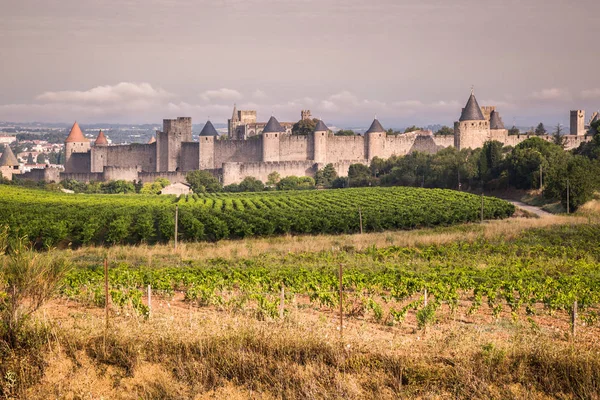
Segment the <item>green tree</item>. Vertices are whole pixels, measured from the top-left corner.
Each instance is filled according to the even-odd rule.
[[[558,123],[555,128],[555,130],[553,134],[553,143],[560,146],[561,146],[563,149],[566,143],[566,139],[562,133],[562,124]]]
[[[315,175],[315,182],[317,186],[328,188],[331,187],[331,183],[338,177],[338,175],[332,163],[326,165],[323,169],[318,170]]]
[[[28,155],[26,163],[29,165],[35,164],[34,163],[33,154],[30,152]]]
[[[341,129],[343,130],[339,130],[333,135],[338,136],[354,136],[357,134],[352,130],[345,130]]]
[[[146,183],[142,185],[141,189],[139,191],[140,194],[149,194],[158,195],[164,187],[168,186],[170,183],[169,179],[163,178],[157,178],[154,182],[150,183]]]
[[[259,192],[264,190],[265,186],[263,182],[253,177],[245,177],[239,184],[239,190],[242,192]]]
[[[404,131],[404,133],[407,133],[419,130],[423,129],[414,125],[413,126],[407,127]]]
[[[537,137],[532,137],[522,142],[515,147],[507,159],[510,184],[515,187],[521,189],[530,189],[539,187],[539,175],[540,165],[546,172],[551,168],[564,168],[566,165],[566,154],[561,147]]]
[[[277,184],[277,190],[306,190],[315,188],[315,183],[314,179],[310,177],[305,177],[289,176],[281,179]]]
[[[435,135],[442,136],[449,136],[454,135],[454,130],[451,128],[447,126],[442,126],[436,133],[435,131]]]
[[[266,181],[267,186],[273,187],[277,185],[281,178],[279,173],[276,171],[272,172],[267,176],[267,183]]]
[[[543,123],[540,122],[535,129],[535,134],[541,136],[546,134],[547,132],[543,124]]]
[[[102,193],[109,194],[122,194],[135,193],[135,185],[131,182],[126,181],[122,180],[117,180],[104,183],[101,186]]]
[[[359,187],[368,186],[372,185],[372,181],[373,181],[370,168],[363,164],[357,163],[349,165],[348,176],[348,182],[350,187]]]
[[[313,119],[303,119],[294,124],[292,128],[292,134],[297,135],[308,135],[314,132],[316,125],[319,120],[315,118]]]
[[[41,164],[45,164],[47,160],[47,158],[45,154],[43,153],[39,153],[36,159],[36,163]]]
[[[478,166],[479,177],[480,181],[486,183],[493,179],[497,179],[502,171],[504,166],[503,159],[502,148],[503,146],[501,142],[495,141],[487,141],[482,148],[481,152],[479,153]]]
[[[217,178],[207,171],[201,170],[195,170],[187,173],[186,178],[187,183],[191,186],[194,193],[210,193],[219,192],[223,189],[222,185]]]
[[[552,168],[546,176],[546,182],[545,195],[551,198],[560,199],[562,204],[566,207],[567,201],[567,178],[569,182],[569,207],[572,212],[593,198],[594,191],[600,187],[600,162],[596,160],[591,160],[583,156],[576,155],[572,156],[565,153],[567,158],[566,165],[561,168]]]

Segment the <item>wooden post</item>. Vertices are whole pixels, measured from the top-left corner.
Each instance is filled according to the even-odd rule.
[[[147,288],[147,293],[148,311],[148,315],[149,319],[152,313],[152,304],[151,299],[152,301],[151,294],[151,285],[148,285]]]
[[[175,250],[177,249],[178,233],[178,204],[176,204],[175,215],[175,231],[174,246]]]
[[[569,190],[570,192],[569,184],[569,180],[567,177],[567,213],[568,215],[570,211],[570,207],[569,203],[570,199],[569,200],[570,195]]]
[[[484,220],[484,194],[482,190],[481,199],[481,221],[483,224]]]
[[[427,306],[428,304],[428,292],[426,287],[424,290],[424,306]]]
[[[543,169],[541,164],[540,166],[540,189],[542,196],[543,194]]]
[[[339,308],[340,330],[340,341],[343,345],[343,295],[343,266],[341,263],[339,266]]]
[[[362,217],[362,213],[360,205],[358,208],[359,214],[360,231],[360,234],[363,234],[363,230]]]
[[[103,346],[104,354],[106,358],[106,339],[108,331],[109,323],[109,301],[108,278],[108,261],[106,257],[104,260],[104,281],[105,303],[105,328]]]
[[[577,315],[578,309],[577,300],[575,300],[573,304],[572,313],[571,325],[572,335],[573,339],[576,335],[576,327]]]
[[[280,299],[280,303],[279,316],[282,321],[284,317],[285,303],[285,287],[283,281],[281,284]]]

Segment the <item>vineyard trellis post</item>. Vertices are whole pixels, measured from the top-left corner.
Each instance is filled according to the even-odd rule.
[[[105,305],[105,329],[104,333],[103,348],[104,354],[106,357],[106,339],[108,331],[109,323],[109,301],[108,278],[108,260],[105,256],[104,263],[104,283]]]
[[[178,233],[178,204],[176,204],[175,213],[175,220],[174,245],[175,250],[177,249]]]
[[[575,300],[573,304],[571,316],[571,329],[572,337],[575,338],[576,334],[576,326],[578,307],[577,300]]]
[[[484,194],[482,190],[481,197],[481,221],[483,224],[484,220]]]
[[[339,264],[339,309],[340,331],[340,342],[343,347],[343,264]]]
[[[540,188],[541,194],[543,197],[543,168],[541,164],[540,165]]]
[[[285,285],[283,281],[281,282],[280,301],[279,317],[283,320],[284,316],[285,304]]]
[[[569,200],[570,195],[569,190],[570,192],[569,184],[569,180],[567,177],[567,185],[566,187],[567,191],[566,196],[567,200],[566,202],[567,214],[571,213],[570,212],[570,203],[569,205],[570,199]]]
[[[148,285],[147,288],[147,294],[148,312],[148,318],[150,318],[152,313],[152,304],[151,289],[151,285]]]
[[[362,215],[362,211],[360,205],[358,208],[359,216],[360,232],[360,234],[363,234],[363,230]]]

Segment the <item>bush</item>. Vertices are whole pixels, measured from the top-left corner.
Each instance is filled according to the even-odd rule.
[[[2,268],[0,288],[3,294],[0,300],[0,318],[2,325],[2,337],[13,349],[20,343],[20,335],[29,320],[30,316],[37,310],[57,291],[59,284],[67,271],[69,264],[64,258],[60,258],[51,253],[46,254],[38,253],[32,250],[26,238],[18,238],[9,242],[8,227],[0,229],[0,264]]]

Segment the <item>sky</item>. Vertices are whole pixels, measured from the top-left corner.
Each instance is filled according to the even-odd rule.
[[[312,115],[336,126],[368,126],[375,115],[385,127],[454,123],[473,86],[480,105],[495,105],[506,125],[531,126],[541,121],[550,126],[569,123],[569,109],[586,109],[586,119],[600,107],[600,0],[411,0],[101,0],[0,0],[2,20],[0,27],[0,120],[21,122],[160,123],[164,117],[191,116],[196,124],[209,118],[216,123],[226,123],[236,102],[238,109],[256,109],[261,122],[274,115],[281,121],[298,121],[301,109],[311,109]]]

